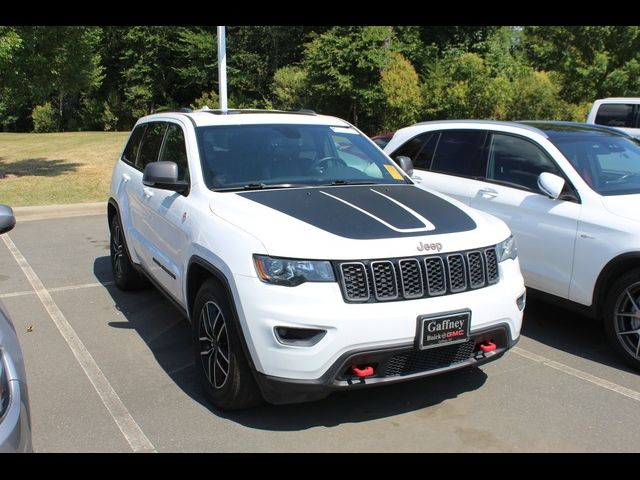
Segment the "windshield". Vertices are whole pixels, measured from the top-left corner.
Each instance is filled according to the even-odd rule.
[[[384,154],[353,128],[347,127],[307,125],[271,125],[221,126],[198,127],[197,131],[204,179],[208,187],[213,190],[225,190],[320,185],[410,183],[401,172]]]
[[[551,140],[570,162],[583,179],[593,190],[602,195],[619,195],[640,193],[640,147],[636,141],[623,136],[583,134],[552,138]]]

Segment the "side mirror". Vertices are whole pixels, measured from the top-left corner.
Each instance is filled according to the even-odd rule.
[[[9,206],[0,204],[0,234],[3,234],[12,230],[15,225],[16,221],[15,220],[15,216],[13,210]]]
[[[143,175],[143,184],[146,186],[161,189],[174,191],[180,193],[181,193],[189,189],[189,182],[179,181],[178,178],[178,167],[175,162],[165,161],[158,161],[146,164]]]
[[[563,178],[562,178],[557,175],[548,172],[544,172],[539,175],[538,180],[538,185],[541,190],[552,199],[557,199],[560,195],[564,187],[565,182]]]
[[[413,170],[414,170],[412,161],[410,157],[404,156],[396,156],[395,160],[399,166],[409,177],[413,177]]]

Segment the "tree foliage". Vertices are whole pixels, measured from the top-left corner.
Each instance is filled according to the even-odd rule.
[[[394,53],[388,67],[382,71],[380,83],[386,102],[386,107],[383,112],[383,122],[382,129],[387,130],[394,130],[416,122],[421,112],[423,101],[421,94],[419,78],[412,64],[400,53]]]
[[[431,26],[340,26],[336,27],[292,26],[233,26],[226,28],[229,102],[230,108],[310,108],[347,119],[370,134],[423,120],[451,118],[538,119],[566,119],[583,120],[592,100],[607,96],[640,96],[640,27],[606,26],[479,27]],[[164,108],[218,106],[216,27],[118,26],[114,27],[0,26],[0,127],[4,130],[128,130],[139,116]]]

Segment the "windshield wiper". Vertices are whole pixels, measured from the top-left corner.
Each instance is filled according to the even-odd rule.
[[[221,188],[216,189],[213,191],[236,191],[259,190],[267,189],[290,188],[295,188],[309,186],[305,184],[300,184],[284,183],[276,184],[254,183],[251,183],[241,186]]]
[[[373,185],[378,184],[381,182],[369,181],[357,181],[345,180],[341,179],[339,180],[335,180],[330,183],[324,184],[323,183],[324,186],[353,185]]]

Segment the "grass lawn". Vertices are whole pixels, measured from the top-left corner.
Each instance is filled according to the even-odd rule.
[[[93,202],[107,199],[112,169],[124,145],[128,132],[66,132],[41,134],[31,133],[0,133],[0,202],[14,207],[21,206]]]

